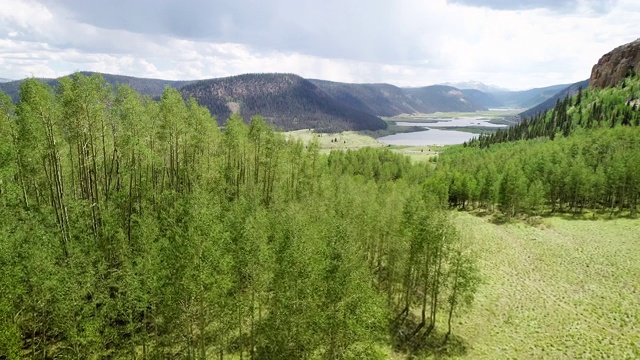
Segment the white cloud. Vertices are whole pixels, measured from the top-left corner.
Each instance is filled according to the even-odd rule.
[[[371,1],[365,4],[328,0],[324,2],[278,0],[268,6],[249,6],[223,1],[219,7],[227,10],[209,14],[210,6],[192,14],[195,18],[168,18],[162,7],[173,8],[160,0],[147,14],[134,13],[127,19],[128,8],[116,8],[112,14],[107,12],[104,2],[77,2],[0,0],[0,78],[21,78],[28,76],[55,77],[79,70],[88,70],[136,76],[172,79],[193,79],[225,76],[251,72],[291,72],[307,77],[349,82],[386,82],[402,86],[417,86],[449,81],[477,80],[513,88],[525,88],[578,81],[588,77],[592,66],[604,53],[637,37],[637,20],[640,16],[640,4],[633,0],[606,1],[580,0],[572,9],[543,7],[525,10],[501,10],[450,3],[444,0],[425,1],[405,0],[394,2]],[[157,19],[145,20],[145,15],[157,15]],[[134,8],[141,6],[139,2],[132,2]],[[185,6],[188,11],[196,3]],[[123,18],[112,18],[121,13]]]

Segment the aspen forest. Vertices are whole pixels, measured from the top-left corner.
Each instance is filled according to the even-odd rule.
[[[231,115],[222,130],[207,110],[168,86],[157,102],[124,85],[113,88],[99,76],[75,75],[61,79],[55,89],[35,79],[25,80],[20,89],[20,101],[14,104],[8,94],[0,96],[0,358],[75,359],[386,359],[381,343],[402,349],[429,338],[445,343],[456,331],[456,321],[470,304],[481,278],[473,255],[450,217],[448,183],[440,183],[431,163],[412,163],[407,157],[382,148],[321,154],[317,143],[302,144],[273,131],[261,116],[254,116],[248,125],[237,115]],[[552,203],[572,209],[596,202],[583,197]],[[612,200],[614,205],[635,206],[635,198],[626,202]]]

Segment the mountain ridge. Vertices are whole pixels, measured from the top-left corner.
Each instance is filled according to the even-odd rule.
[[[236,112],[246,120],[255,115],[260,115],[266,118],[273,126],[287,130],[294,130],[312,128],[322,132],[337,132],[347,130],[377,130],[386,128],[386,123],[378,117],[370,113],[339,103],[308,80],[294,74],[245,74],[222,78],[203,80],[183,86],[179,90],[184,97],[193,97],[203,106],[207,107],[213,115],[217,117],[219,122]]]
[[[488,93],[503,91],[513,91],[510,89],[491,84],[486,84],[480,81],[474,80],[468,80],[470,81],[454,82],[447,82],[436,85],[442,85],[449,86],[457,88],[461,90],[477,90]]]
[[[634,75],[640,73],[640,37],[634,41],[620,46],[603,55],[593,67],[590,78],[590,83],[593,88],[605,88],[614,86],[620,82],[621,80],[629,75]]]
[[[472,89],[461,89],[444,85],[434,85],[410,88],[403,88],[384,83],[363,84],[345,83],[316,79],[306,79],[294,74],[246,74],[220,78],[197,80],[164,80],[84,71],[78,73],[89,76],[97,73],[113,86],[127,84],[142,94],[158,99],[167,85],[177,89],[186,97],[193,96],[222,122],[233,112],[239,112],[247,122],[252,115],[260,114],[271,120],[272,124],[286,130],[309,128],[329,130],[376,130],[386,127],[379,117],[391,117],[403,114],[446,112],[472,112],[497,107],[521,107],[523,100],[536,102],[532,98],[542,101],[553,95],[544,93],[547,88],[516,92],[509,91],[490,93]],[[0,84],[0,90],[10,95],[14,101],[18,100],[19,89],[23,79]],[[39,79],[55,88],[60,79]],[[293,102],[288,107],[284,100]]]
[[[519,114],[522,118],[535,116],[536,114],[543,113],[552,109],[556,106],[557,102],[562,100],[566,97],[572,97],[578,93],[581,89],[586,90],[589,85],[590,80],[587,79],[582,81],[572,84],[560,91],[550,98],[543,102]]]

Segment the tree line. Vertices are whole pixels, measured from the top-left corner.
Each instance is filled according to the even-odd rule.
[[[552,141],[547,139],[521,141],[495,145],[488,149],[468,148],[450,149],[438,159],[438,176],[447,184],[445,195],[451,206],[463,208],[483,208],[489,210],[497,209],[510,216],[519,214],[538,215],[545,213],[568,213],[579,215],[587,212],[614,215],[637,215],[640,192],[640,128],[620,128],[613,129],[600,129]]]
[[[567,96],[563,99],[558,99],[555,106],[552,110],[526,118],[517,124],[505,129],[498,129],[494,134],[483,134],[464,145],[485,148],[498,143],[521,140],[529,140],[539,138],[548,138],[552,140],[558,136],[567,137],[576,132],[601,128],[613,128],[618,126],[633,127],[640,127],[640,75],[630,74],[615,87],[600,89],[594,89],[590,88],[584,91],[580,88],[576,96],[571,97]]]
[[[436,335],[448,339],[454,321],[471,302],[479,280],[474,257],[437,196],[422,184],[432,170],[385,149],[368,149],[320,155],[318,143],[303,144],[273,131],[259,115],[246,125],[238,115],[231,116],[222,132],[208,110],[169,87],[156,102],[125,85],[114,88],[98,76],[75,75],[61,79],[56,89],[31,78],[22,83],[17,105],[5,94],[0,95],[0,358],[162,358],[337,359],[386,358],[385,348]]]
[[[640,194],[640,110],[640,77],[631,74],[614,88],[581,90],[573,98],[560,99],[552,111],[525,120],[518,124],[490,135],[482,135],[461,147],[448,150],[439,157],[436,178],[447,185],[438,191],[441,199],[446,199],[452,207],[469,208],[500,209],[508,217],[520,214],[535,215],[558,212],[579,215],[583,213],[636,216]]]

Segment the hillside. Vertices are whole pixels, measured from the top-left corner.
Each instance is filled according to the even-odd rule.
[[[571,84],[560,84],[551,86],[520,91],[500,91],[492,92],[491,95],[501,102],[503,107],[518,108],[531,108],[545,101],[562,90],[568,87]]]
[[[309,79],[312,83],[343,105],[376,115],[381,116],[395,116],[401,114],[419,113],[423,111],[421,104],[417,102],[402,89],[393,85],[387,84],[355,84],[335,82],[313,79]]]
[[[586,212],[596,216],[602,214],[636,216],[640,197],[640,171],[638,160],[640,156],[640,76],[629,72],[627,77],[621,79],[615,86],[605,88],[591,87],[572,96],[559,97],[553,110],[523,120],[519,123],[506,129],[500,129],[492,134],[483,134],[460,147],[446,152],[439,158],[438,165],[442,173],[453,174],[448,193],[449,204],[465,208],[469,205],[492,209],[497,204],[502,213],[508,216],[525,215],[538,215],[543,212],[570,212],[574,217]],[[611,68],[616,68],[617,64],[606,64]],[[615,54],[609,58],[620,58]]]
[[[482,135],[468,145],[478,145],[485,147],[502,142],[533,139],[541,137],[553,139],[557,136],[568,136],[580,129],[587,130],[601,128],[613,128],[619,126],[640,126],[640,113],[638,109],[640,102],[640,76],[633,76],[622,80],[616,87],[603,89],[589,88],[573,97],[566,97],[558,101],[552,110],[526,118],[519,123],[506,129],[500,129],[491,135]]]
[[[169,86],[175,88],[179,88],[183,86],[195,82],[192,80],[181,80],[177,81],[149,78],[142,78],[127,76],[101,73],[97,73],[103,77],[107,83],[114,85],[126,84],[132,87],[133,89],[142,94],[154,97],[159,97],[163,92],[166,86]],[[89,76],[96,73],[92,72],[80,72],[84,75]]]
[[[591,86],[595,88],[604,88],[614,86],[627,76],[640,73],[640,38],[630,43],[621,46],[604,55],[599,59],[598,63],[593,66],[590,80]]]
[[[376,130],[386,128],[386,123],[373,114],[363,111],[363,107],[357,108],[347,106],[331,97],[309,81],[293,74],[247,74],[231,77],[199,81],[182,87],[180,91],[184,97],[192,96],[203,106],[207,107],[219,122],[228,118],[231,113],[238,112],[246,120],[255,115],[261,115],[277,128],[291,130],[310,128],[320,131],[335,132],[349,130]]]
[[[419,103],[423,113],[446,112],[471,112],[483,110],[487,110],[487,107],[479,104],[474,101],[459,89],[453,87],[441,85],[433,85],[429,86],[416,88],[405,88],[404,91]]]
[[[166,86],[170,86],[174,88],[178,88],[182,86],[194,82],[192,81],[177,81],[157,79],[147,78],[141,78],[128,76],[91,72],[83,71],[78,73],[88,76],[95,74],[99,74],[104,78],[105,82],[114,86],[125,84],[130,86],[141,94],[153,97],[157,97],[161,95]],[[5,93],[11,96],[12,99],[17,102],[20,86],[25,79],[0,83],[0,90]],[[48,79],[44,78],[39,80],[55,88],[59,82],[59,78],[53,79]]]
[[[17,102],[19,99],[19,95],[20,85],[26,80],[24,79],[20,80],[17,80],[5,82],[0,83],[0,90],[4,93],[9,95],[14,102]],[[45,83],[50,86],[56,86],[59,80],[55,79],[41,78],[36,78],[41,82]]]
[[[504,107],[504,102],[500,100],[492,94],[480,90],[474,89],[461,89],[461,91],[465,96],[467,98],[473,102],[479,105],[489,108],[493,108]]]
[[[553,95],[549,92],[560,86],[516,92],[508,91],[490,93],[474,89],[460,89],[449,86],[435,85],[417,88],[401,88],[388,84],[357,84],[334,82],[314,79],[308,80],[292,74],[248,74],[230,77],[196,81],[176,81],[87,72],[79,72],[84,75],[100,74],[106,83],[115,86],[125,83],[141,94],[158,99],[166,86],[179,89],[185,97],[194,96],[199,103],[206,106],[222,124],[234,112],[239,112],[246,121],[253,115],[263,115],[275,126],[287,130],[315,128],[321,131],[364,130],[375,130],[385,128],[385,124],[377,116],[390,117],[405,114],[444,112],[470,112],[499,107],[523,107],[527,104],[535,105]],[[0,84],[0,90],[10,95],[14,102],[18,101],[18,91],[24,79]],[[60,79],[38,79],[55,89]]]
[[[479,81],[471,80],[470,81],[458,82],[447,82],[437,85],[442,85],[454,87],[463,90],[478,90],[486,93],[490,93],[503,91],[507,92],[511,90],[494,85],[488,85]]]
[[[543,113],[554,108],[558,101],[563,100],[566,96],[571,97],[576,96],[580,89],[585,90],[589,85],[589,79],[581,81],[571,85],[564,89],[560,91],[545,101],[519,114],[522,118],[535,116],[536,114]]]
[[[505,130],[501,129],[490,135],[482,135],[469,144],[484,147],[503,142],[533,139],[543,137],[553,139],[559,135],[567,137],[579,130],[588,130],[600,128],[614,128],[618,126],[640,126],[640,75],[636,74],[633,69],[640,64],[640,58],[634,55],[640,53],[640,41],[636,41],[617,48],[603,56],[594,67],[589,82],[590,86],[585,91],[579,92],[573,97],[566,96],[571,94],[576,86],[580,87],[584,82],[575,84],[564,94],[564,98],[558,97],[554,108],[546,113],[536,114]],[[619,78],[619,72],[610,69],[626,68],[626,77]],[[606,85],[603,89],[603,84],[612,84],[615,80],[619,81],[613,85]]]

